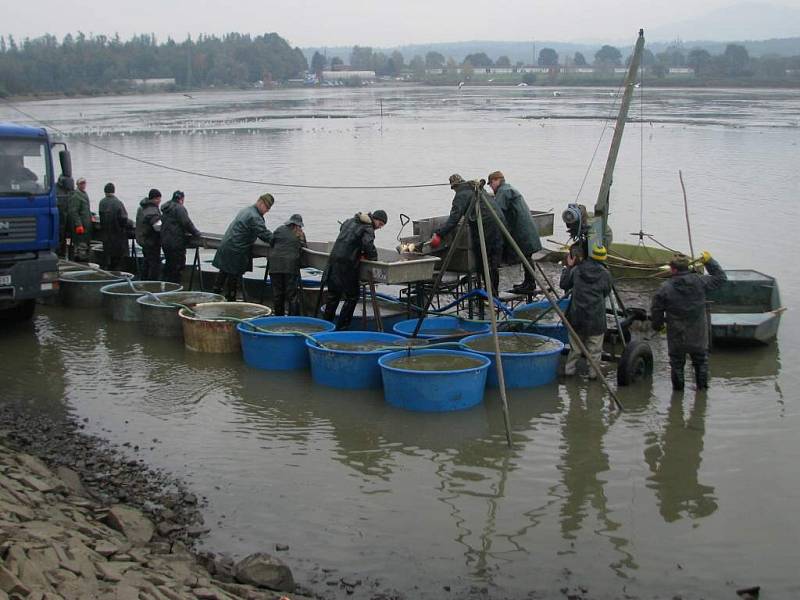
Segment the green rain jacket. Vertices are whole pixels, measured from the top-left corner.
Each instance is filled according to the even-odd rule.
[[[89,244],[91,240],[92,228],[90,205],[89,197],[86,193],[79,190],[73,190],[67,199],[67,215],[66,232],[76,244],[81,243]],[[84,233],[80,235],[74,231],[81,224],[84,228]]]
[[[503,183],[497,190],[495,194],[495,204],[502,212],[509,229],[511,235],[527,258],[542,248],[538,231],[531,215],[530,210],[524,198],[514,187],[507,183]],[[505,258],[507,263],[512,264],[519,262],[518,258],[511,248],[506,244]]]
[[[267,244],[271,243],[273,235],[266,227],[264,219],[255,204],[241,210],[228,227],[212,262],[213,266],[225,273],[239,275],[252,270],[252,259],[251,248],[256,239],[260,239]]]

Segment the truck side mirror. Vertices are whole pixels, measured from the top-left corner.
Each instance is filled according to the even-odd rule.
[[[72,177],[72,171],[71,156],[69,150],[61,150],[59,153],[59,160],[61,167],[62,174],[66,177]]]

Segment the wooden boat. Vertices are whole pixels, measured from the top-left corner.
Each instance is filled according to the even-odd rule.
[[[719,288],[708,293],[707,298],[710,302],[712,336],[715,343],[740,344],[767,344],[773,341],[777,336],[781,315],[786,309],[781,306],[778,284],[774,278],[754,270],[726,270],[728,280]]]
[[[662,277],[668,277],[670,273],[668,265],[673,255],[672,252],[663,248],[648,246],[641,244],[630,244],[613,242],[607,257],[607,264],[616,280],[625,279],[644,279]],[[563,245],[560,249],[548,252],[548,255],[543,259],[549,262],[557,262],[563,259],[567,251],[567,247]]]

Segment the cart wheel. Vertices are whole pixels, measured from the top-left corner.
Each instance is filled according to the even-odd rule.
[[[20,302],[10,308],[0,311],[0,320],[11,322],[21,322],[30,320],[35,312],[36,302],[34,299],[29,299]]]
[[[626,386],[651,376],[653,371],[653,357],[651,348],[646,342],[640,341],[632,341],[626,347],[618,361],[617,372],[617,382],[619,386]]]

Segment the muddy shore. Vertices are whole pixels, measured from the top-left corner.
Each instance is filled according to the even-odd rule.
[[[310,592],[295,584],[289,568],[278,558],[262,552],[235,563],[230,557],[196,552],[195,541],[206,533],[200,509],[203,502],[167,473],[155,470],[106,443],[81,431],[84,424],[33,415],[6,404],[0,407],[0,600],[19,598],[42,600],[89,598],[159,599],[207,599],[298,600],[311,597]],[[139,448],[132,447],[128,454],[135,454]]]

